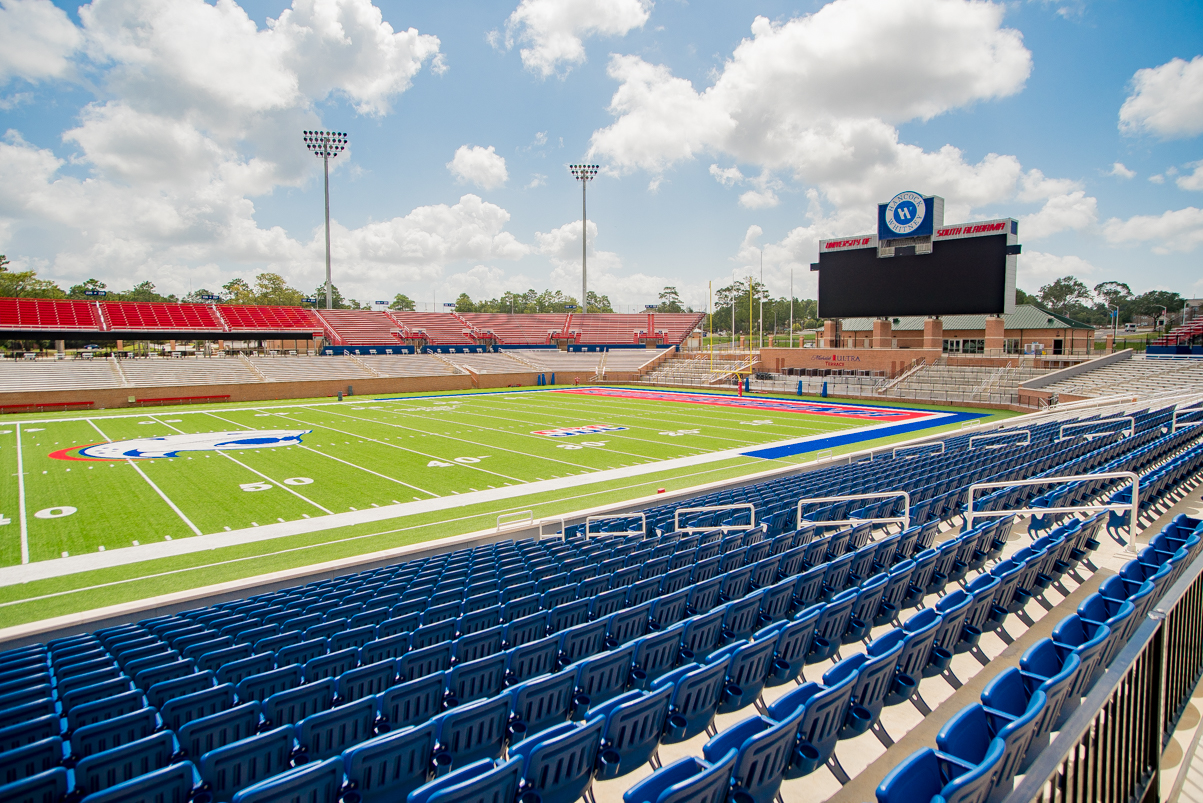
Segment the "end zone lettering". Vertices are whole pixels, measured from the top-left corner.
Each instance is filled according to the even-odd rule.
[[[621,431],[626,430],[627,427],[618,426],[607,424],[590,424],[574,427],[570,427],[536,431],[532,431],[531,434],[552,437],[566,437],[570,436],[598,434],[606,432]]]

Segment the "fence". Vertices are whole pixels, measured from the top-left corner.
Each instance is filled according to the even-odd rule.
[[[1195,560],[1149,615],[1050,744],[1033,760],[1020,784],[1003,803],[1119,803],[1161,800],[1160,767],[1162,754],[1203,673],[1203,560]]]

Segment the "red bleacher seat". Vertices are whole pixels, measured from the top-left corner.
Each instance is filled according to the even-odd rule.
[[[85,301],[20,298],[0,298],[0,329],[15,330],[67,331],[71,330],[98,331],[102,328],[98,319],[94,302]]]
[[[215,308],[215,312],[226,322],[231,332],[253,332],[257,331],[292,332],[311,334],[323,330],[322,320],[312,310],[300,307],[239,305],[222,305]]]
[[[1149,344],[1155,346],[1185,344],[1189,344],[1193,338],[1203,334],[1203,318],[1196,319],[1174,329],[1170,332],[1154,340]]]
[[[365,346],[395,344],[403,342],[403,338],[396,333],[399,328],[396,322],[385,313],[367,310],[318,310],[317,313],[338,337],[336,345]]]
[[[110,331],[159,331],[163,330],[196,331],[224,331],[221,322],[208,305],[147,302],[106,301],[100,303]]]
[[[471,345],[474,341],[464,334],[464,330],[468,328],[455,314],[445,313],[393,312],[391,316],[411,332],[418,330],[425,331],[430,345]]]
[[[498,313],[463,313],[458,316],[465,321],[481,334],[492,333],[501,345],[545,345],[549,343],[549,332],[560,333],[567,316],[560,314],[518,314],[514,315]]]

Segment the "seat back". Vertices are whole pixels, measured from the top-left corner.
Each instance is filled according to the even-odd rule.
[[[156,803],[189,803],[196,781],[196,768],[191,761],[183,761],[140,776],[89,796],[89,803],[128,803],[132,801],[145,801]],[[44,803],[54,803],[49,800]],[[60,800],[55,796],[54,801]],[[14,799],[21,800],[21,796]]]
[[[491,697],[501,693],[505,680],[507,656],[499,654],[460,664],[452,668],[447,679],[449,694],[460,703]]]
[[[334,679],[327,679],[308,684],[272,695],[263,702],[263,718],[272,725],[295,724],[311,714],[330,709],[337,689]]]
[[[509,695],[501,695],[491,699],[478,701],[453,708],[434,719],[436,737],[435,760],[437,765],[459,768],[484,758],[495,760],[501,757],[504,750],[510,700]]]
[[[576,679],[570,671],[538,676],[510,690],[512,712],[515,720],[523,725],[524,733],[533,734],[567,720],[572,712]]]
[[[399,677],[407,681],[449,669],[452,662],[452,644],[448,641],[421,649],[411,651],[402,656],[398,664],[398,671]]]
[[[405,800],[408,794],[429,781],[435,739],[433,723],[426,723],[419,726],[405,728],[381,735],[346,750],[343,754],[344,771],[364,803],[384,803],[384,801]]]
[[[343,760],[339,755],[317,762],[309,763],[260,782],[237,793],[234,797],[234,803],[277,803],[281,801],[309,801],[338,800],[343,782]]]
[[[446,690],[446,675],[441,671],[420,678],[393,686],[378,696],[380,713],[392,730],[413,726],[425,721],[442,711]]]
[[[397,669],[397,662],[391,658],[376,663],[348,670],[340,675],[337,681],[337,692],[340,699],[345,702],[350,702],[379,694],[391,686],[396,681]]]
[[[209,786],[214,800],[218,803],[229,803],[237,792],[288,768],[293,746],[293,729],[289,724],[264,733],[244,739],[206,753],[200,759],[200,775]]]
[[[543,674],[554,671],[558,668],[558,661],[560,652],[559,637],[552,635],[507,650],[507,674],[511,682],[519,682]]]
[[[738,752],[732,749],[722,758],[709,764],[693,757],[686,757],[663,767],[628,790],[623,797],[627,803],[725,803],[729,792],[731,775]]]
[[[634,657],[634,648],[628,647],[603,653],[576,663],[575,679],[578,692],[588,697],[590,706],[596,706],[620,694],[629,688]]]
[[[522,758],[515,758],[497,765],[488,760],[481,760],[446,775],[411,793],[406,803],[502,803],[516,798],[521,776]]]
[[[670,703],[670,732],[666,734],[665,741],[674,743],[688,740],[705,731],[714,720],[726,681],[729,659],[721,659],[705,665],[691,664],[682,667],[662,677],[654,686],[672,686],[673,694]]]
[[[261,704],[255,701],[251,701],[214,714],[189,721],[176,731],[181,753],[194,761],[199,761],[202,755],[212,750],[235,742],[248,737],[256,733],[260,724]]]
[[[151,736],[130,742],[118,747],[89,756],[79,761],[74,770],[75,778],[75,788],[86,794],[103,790],[168,765],[174,752],[174,740],[169,732],[161,732]]]
[[[647,692],[634,691],[621,698],[606,711],[605,726],[602,736],[605,747],[600,759],[601,771],[606,778],[620,777],[646,764],[655,752],[663,736],[673,689],[663,686]]]
[[[591,719],[583,725],[563,724],[520,744],[510,752],[511,757],[521,758],[523,763],[522,777],[524,791],[535,792],[544,803],[568,803],[581,799],[591,789],[601,741],[605,719],[599,717]]]

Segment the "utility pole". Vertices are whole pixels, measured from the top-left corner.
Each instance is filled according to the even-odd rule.
[[[793,348],[794,309],[794,269],[791,267],[790,302],[790,330],[789,340],[790,348]]]
[[[763,348],[763,295],[761,295],[759,307],[760,311],[759,330],[759,339],[758,344],[759,348]],[[760,277],[763,293],[763,248],[760,248]]]

